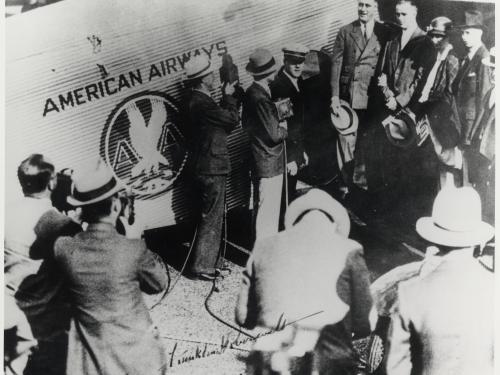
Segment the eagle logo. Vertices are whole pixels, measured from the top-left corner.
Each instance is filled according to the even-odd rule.
[[[143,92],[127,98],[118,105],[109,116],[101,138],[101,152],[108,164],[112,167],[116,177],[130,187],[136,196],[144,198],[154,197],[169,190],[183,169],[188,156],[184,138],[177,126],[178,120],[178,110],[173,101],[165,94],[158,92]]]

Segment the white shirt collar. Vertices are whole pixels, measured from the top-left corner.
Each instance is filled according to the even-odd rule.
[[[467,54],[467,55],[469,59],[469,60],[473,60],[472,59],[480,47],[482,45],[479,45],[472,47]]]
[[[294,86],[297,90],[298,91],[300,91],[298,85],[298,79],[290,75],[287,71],[283,69],[284,74],[288,77]]]
[[[266,81],[262,80],[258,80],[260,81],[253,81],[257,84],[263,88],[264,88],[267,93],[271,96],[271,94],[269,86]]]
[[[366,23],[360,22],[362,31],[365,27],[366,29],[366,34],[368,39],[370,38],[373,32],[375,22],[374,18]]]

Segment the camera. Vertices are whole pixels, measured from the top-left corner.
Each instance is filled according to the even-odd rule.
[[[293,109],[293,105],[290,98],[287,98],[276,101],[275,104],[278,114],[279,121],[282,121],[287,119],[294,115]]]
[[[67,202],[67,197],[71,195],[72,189],[72,178],[73,170],[69,168],[64,168],[56,174],[56,187],[52,190],[51,197],[52,205],[56,208],[61,212],[66,214],[70,211],[76,208]]]

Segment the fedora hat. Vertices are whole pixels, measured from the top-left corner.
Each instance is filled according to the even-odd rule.
[[[443,36],[443,37],[447,36],[452,26],[452,22],[449,18],[442,16],[440,17],[434,18],[431,22],[431,23],[427,28],[427,34],[431,36],[436,35]]]
[[[414,117],[410,113],[405,110],[401,110],[394,115],[388,117],[382,122],[389,142],[395,146],[405,148],[416,143],[417,134],[416,133],[416,123]]]
[[[340,99],[340,105],[339,114],[335,115],[332,110],[330,110],[331,120],[333,124],[336,129],[340,134],[344,135],[352,133],[356,131],[358,127],[358,117],[356,113],[349,105],[346,101]]]
[[[284,56],[284,58],[291,61],[291,62],[300,63],[304,62],[307,54],[310,50],[305,46],[301,44],[297,43],[293,43],[286,46],[282,49]]]
[[[122,189],[122,187],[116,179],[112,171],[105,163],[102,159],[99,159],[96,164],[84,172],[78,172],[73,175],[73,194],[67,197],[67,202],[73,206],[81,206],[96,203],[109,198]]]
[[[263,76],[268,75],[276,71],[277,67],[276,62],[274,58],[270,52],[266,49],[262,48],[258,48],[250,55],[248,64],[246,65],[246,69],[251,75],[256,76]]]
[[[185,71],[187,80],[191,80],[204,77],[209,74],[213,72],[212,64],[210,60],[206,54],[201,54],[193,57],[185,63]]]
[[[465,10],[465,24],[457,26],[458,29],[466,29],[473,28],[485,30],[484,19],[482,12],[478,10],[475,9]]]
[[[328,194],[322,190],[313,188],[305,194],[294,200],[289,206],[285,215],[285,227],[290,228],[295,224],[298,218],[306,212],[312,210],[318,210],[322,211],[329,216],[337,225],[337,232],[342,236],[347,238],[350,231],[350,221],[348,213],[344,206],[337,201]]]
[[[494,228],[490,225],[482,221],[481,203],[479,195],[472,187],[465,187],[457,188],[453,186],[449,186],[442,189],[436,197],[433,206],[431,217],[424,217],[419,219],[416,224],[416,230],[419,235],[425,239],[435,244],[453,247],[466,247],[484,244],[494,236]]]
[[[493,47],[490,49],[489,56],[483,59],[482,60],[482,64],[483,64],[490,67],[495,68],[495,47]]]

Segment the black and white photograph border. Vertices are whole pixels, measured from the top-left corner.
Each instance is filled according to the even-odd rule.
[[[495,277],[495,13],[495,1],[414,0],[5,0],[2,38],[3,62],[0,99],[4,114],[0,134],[3,143],[0,230],[3,241],[4,370],[6,374],[283,374],[401,374],[412,365],[404,341],[433,326],[426,339],[440,341],[439,335],[454,335],[456,343],[481,335],[474,347],[433,350],[437,361],[419,357],[420,371],[431,373],[496,373],[499,349],[488,341],[500,335]],[[100,343],[108,348],[90,347],[101,339],[85,330],[88,322],[71,316],[62,336],[46,334],[53,327],[47,320],[36,326],[39,311],[28,293],[51,295],[47,288],[62,283],[68,308],[91,314],[107,335]],[[129,321],[110,323],[110,317],[128,315],[117,305],[88,310],[123,292],[115,285],[126,268],[138,268],[128,287],[141,288],[134,310],[150,327],[146,329]],[[98,244],[84,235],[102,236],[104,224],[112,233],[114,250],[94,259],[101,269],[72,271],[91,264],[82,251]],[[346,346],[333,353],[350,357],[352,363],[339,365],[321,344],[338,334],[339,324],[349,335]],[[396,5],[404,3],[422,34],[405,40],[404,15],[396,15]],[[78,355],[68,341],[82,341],[90,336],[75,367],[65,361]],[[105,219],[85,207],[108,201],[111,207]],[[443,60],[454,78],[452,82],[439,82]],[[45,191],[28,194],[30,183],[43,183],[47,172]],[[263,105],[287,102],[286,118],[278,117],[278,108]],[[462,35],[470,32],[481,44],[470,48]],[[117,250],[142,252],[135,263]],[[364,18],[373,16],[376,25],[360,27]],[[76,306],[90,289],[88,306]],[[43,200],[49,206],[27,203],[27,199]],[[138,363],[161,363],[139,369]],[[316,284],[332,281],[331,289]],[[469,327],[449,328],[466,321]],[[441,48],[444,38],[452,48]],[[141,347],[138,333],[146,335]],[[468,352],[456,361],[451,356]],[[278,86],[282,77],[288,85]]]

